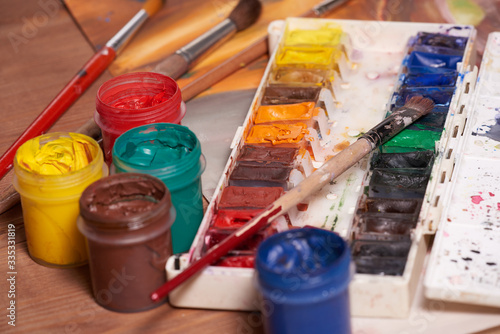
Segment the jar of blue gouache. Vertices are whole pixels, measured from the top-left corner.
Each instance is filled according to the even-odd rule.
[[[302,228],[287,231],[274,235],[263,241],[258,249],[255,264],[257,272],[257,284],[262,296],[261,309],[265,331],[269,334],[277,334],[281,333],[292,334],[314,333],[315,334],[330,333],[342,334],[351,332],[348,286],[351,278],[350,259],[350,252],[346,243],[342,238],[330,231],[314,228]]]
[[[113,148],[112,155],[113,165],[112,170],[117,173],[124,172],[146,173],[157,177],[163,181],[171,193],[171,199],[177,213],[177,216],[171,230],[172,235],[173,253],[188,252],[203,217],[203,206],[201,184],[201,175],[205,168],[205,160],[201,152],[200,143],[195,134],[186,127],[181,125],[166,123],[156,123],[137,127],[127,131],[117,138]]]

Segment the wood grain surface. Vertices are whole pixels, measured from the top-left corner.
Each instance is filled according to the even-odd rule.
[[[223,312],[199,310],[175,309],[166,304],[150,311],[133,314],[122,314],[109,311],[97,305],[91,295],[88,267],[73,269],[54,269],[37,265],[28,255],[20,204],[0,216],[0,265],[3,273],[0,285],[0,304],[2,308],[0,326],[0,333],[200,333],[201,327],[204,333],[235,333],[241,329],[241,333],[261,333],[260,320],[255,314],[236,312]],[[27,0],[22,2],[0,1],[0,62],[0,115],[1,122],[0,151],[4,151],[10,144],[48,103],[93,53],[93,49],[76,25],[66,9],[56,0]],[[96,91],[103,82],[112,76],[106,72],[65,114],[53,127],[51,131],[68,131],[76,129],[93,115]],[[9,289],[5,276],[7,265],[7,224],[16,225],[16,327],[7,326],[6,309],[10,299],[6,296]],[[41,7],[40,3],[50,4],[47,8]],[[4,186],[10,184],[6,178]]]

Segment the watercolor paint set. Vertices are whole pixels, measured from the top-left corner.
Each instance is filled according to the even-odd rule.
[[[464,109],[468,110],[468,121],[463,131],[465,136],[450,148],[458,152],[454,171],[451,177],[451,186],[443,197],[445,209],[441,217],[439,229],[437,233],[424,283],[426,296],[435,299],[500,307],[500,272],[499,268],[500,234],[500,56],[500,33],[496,32],[489,35],[476,85],[472,96],[467,102]]]
[[[427,250],[424,233],[434,233],[441,214],[449,181],[435,182],[452,164],[444,160],[455,159],[456,153],[444,154],[446,147],[458,141],[465,123],[466,110],[462,106],[470,97],[471,85],[475,72],[469,69],[474,62],[474,47],[475,31],[473,27],[437,24],[289,18],[283,24],[281,35],[272,55],[243,125],[238,130],[231,146],[232,151],[215,193],[209,205],[189,253],[169,258],[166,268],[168,279],[174,277],[191,262],[203,256],[207,250],[215,245],[309,175],[327,160],[354,142],[364,133],[415,95],[424,95],[436,103],[431,113],[419,120],[352,167],[337,179],[278,219],[252,238],[170,294],[170,304],[180,307],[243,310],[256,310],[258,306],[253,267],[255,251],[261,240],[277,232],[298,227],[311,226],[334,231],[350,243],[353,261],[353,279],[350,285],[351,315],[359,316],[404,317],[408,314]]]

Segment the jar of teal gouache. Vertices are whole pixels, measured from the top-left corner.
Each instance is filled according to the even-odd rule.
[[[144,173],[155,176],[162,180],[170,191],[172,201],[177,213],[176,219],[171,229],[172,235],[173,253],[188,252],[203,217],[203,206],[201,186],[201,175],[205,168],[205,159],[201,152],[201,145],[195,134],[186,127],[181,125],[166,123],[156,123],[137,127],[127,131],[117,138],[112,151],[113,169],[115,173],[127,172]]]

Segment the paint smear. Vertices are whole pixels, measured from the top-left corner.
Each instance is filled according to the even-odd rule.
[[[249,135],[246,140],[247,143],[255,144],[264,143],[271,143],[274,145],[278,144],[293,143],[297,143],[301,141],[306,133],[308,133],[306,125],[303,123],[298,123],[294,124],[284,124],[262,125],[256,125],[252,127]]]
[[[471,199],[472,203],[476,204],[480,204],[484,199],[479,195],[475,195],[471,196]]]
[[[337,144],[334,146],[334,150],[335,152],[339,152],[343,150],[349,146],[350,144],[350,142],[346,140],[342,142]]]
[[[69,137],[62,137],[54,139],[48,142],[40,142],[40,137],[36,137],[19,148],[16,158],[19,165],[24,169],[38,175],[61,175],[79,170],[91,163],[93,159],[97,154],[96,147],[89,142],[85,137],[77,134],[70,134]]]

